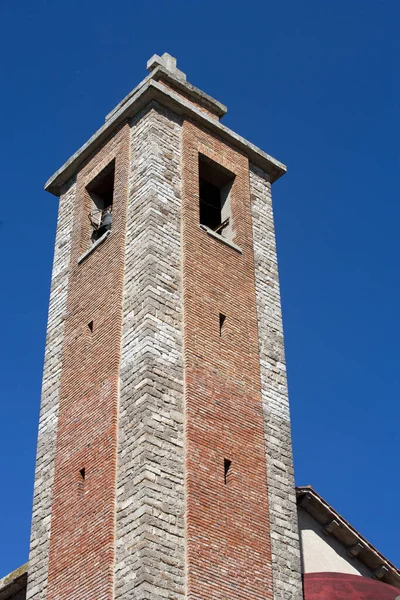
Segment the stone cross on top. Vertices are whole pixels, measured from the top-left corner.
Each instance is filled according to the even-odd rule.
[[[180,70],[176,67],[177,59],[168,53],[164,53],[161,57],[155,54],[148,60],[147,64],[147,68],[150,72],[158,67],[162,67],[171,73],[175,77],[181,79],[186,80],[186,74]]]

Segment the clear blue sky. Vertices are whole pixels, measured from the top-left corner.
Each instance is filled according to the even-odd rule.
[[[400,2],[393,0],[307,0],[239,2],[210,0],[178,2],[92,1],[3,1],[0,8],[1,96],[1,182],[0,249],[3,267],[0,301],[3,321],[0,352],[1,377],[0,496],[0,577],[27,560],[41,377],[57,206],[57,199],[42,191],[45,180],[103,123],[105,114],[146,75],[145,62],[154,53],[171,52],[192,83],[229,106],[224,123],[289,166],[288,174],[274,186],[274,194],[297,484],[311,484],[389,559],[400,564],[398,517],[399,481],[398,473],[400,296],[399,263],[400,182],[399,119]]]

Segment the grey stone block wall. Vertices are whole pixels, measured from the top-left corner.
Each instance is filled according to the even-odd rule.
[[[279,284],[270,183],[268,175],[253,166],[250,171],[250,183],[252,206],[256,286],[262,395],[265,427],[265,440],[270,518],[274,596],[274,600],[283,600],[302,599],[302,589],[299,540],[294,482],[289,404],[288,398]]]
[[[123,327],[121,351],[116,526],[115,599],[184,599],[184,494],[182,318],[181,265],[181,125],[180,120],[154,103],[131,123],[131,167],[129,185],[123,309]]]
[[[47,331],[38,439],[32,519],[27,600],[45,600],[47,587],[48,557],[51,520],[51,507],[58,412],[64,330],[64,316],[66,308],[69,273],[71,243],[76,183],[72,180],[65,188],[60,196],[58,220],[52,276]]]

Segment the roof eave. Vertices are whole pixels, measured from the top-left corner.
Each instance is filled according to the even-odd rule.
[[[387,570],[386,575],[380,580],[396,587],[400,588],[400,571],[371,544],[353,527],[330,505],[314,490],[312,486],[297,486],[296,491],[298,505],[305,510],[318,522],[323,526],[328,525],[320,520],[316,514],[306,502],[301,501],[308,496],[308,502],[320,507],[324,512],[326,516],[329,516],[330,521],[336,520],[339,526],[348,532],[353,538],[352,544],[360,543],[363,547],[363,554],[356,556],[371,570],[373,570],[373,565],[383,565]],[[337,529],[330,533],[343,544],[337,534]]]
[[[127,103],[149,80],[160,81],[165,83],[180,92],[190,100],[209,111],[217,117],[222,118],[227,112],[227,107],[214,98],[188,82],[173,75],[171,72],[159,65],[143,80],[120,101],[105,117],[106,122]]]
[[[150,79],[111,117],[105,123],[45,184],[45,190],[56,196],[60,195],[62,186],[77,172],[90,155],[109,138],[111,134],[129,120],[149,103],[154,100],[170,109],[174,112],[190,118],[200,123],[205,127],[233,145],[246,154],[251,162],[268,173],[272,183],[286,172],[286,166],[271,156],[265,153],[242,137],[238,135],[176,93],[157,81]]]
[[[17,593],[25,589],[27,584],[28,570],[28,562],[12,572],[8,575],[0,580],[0,600],[8,600],[15,597]]]

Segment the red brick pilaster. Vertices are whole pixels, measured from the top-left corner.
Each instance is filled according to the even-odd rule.
[[[126,124],[78,173],[67,309],[65,317],[65,331],[51,520],[47,600],[111,600],[113,596],[113,576],[115,549],[115,507],[118,383],[120,352],[126,209],[129,160],[129,128]],[[89,243],[89,229],[86,185],[115,157],[115,176],[112,234],[79,265],[78,258]],[[87,326],[93,320],[93,333]]]
[[[248,158],[187,120],[183,126],[183,195],[182,199],[185,399],[187,598],[191,600],[262,600],[273,597],[263,416],[261,395],[256,302]],[[236,174],[231,193],[232,212],[236,236],[233,242],[241,248],[242,253],[207,234],[199,225],[198,174],[198,155],[199,151]],[[227,483],[224,482],[224,459],[232,460]],[[226,315],[223,336],[219,330],[219,313]]]

